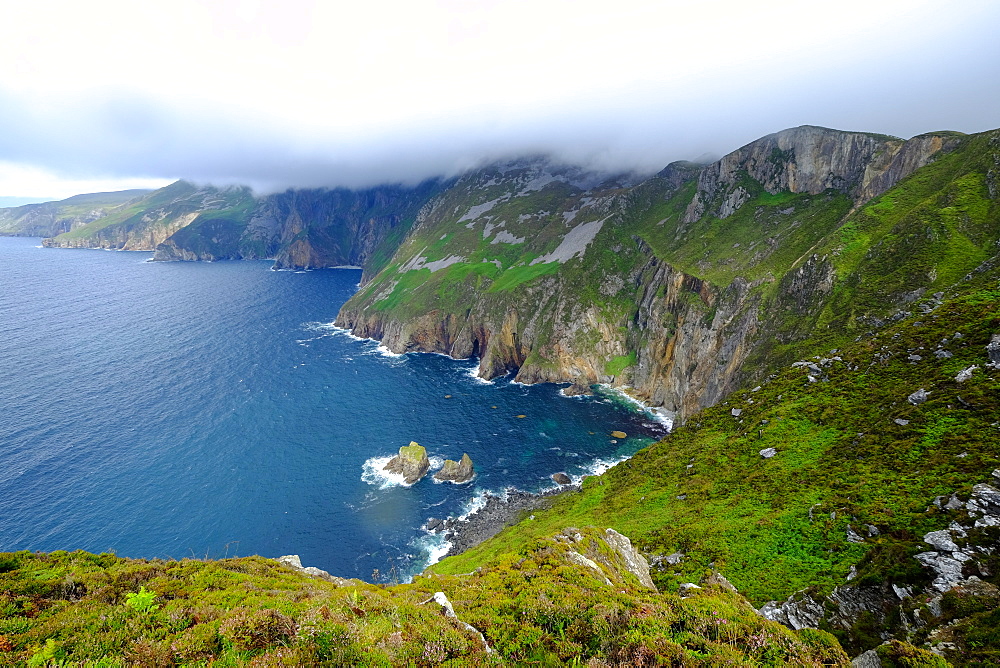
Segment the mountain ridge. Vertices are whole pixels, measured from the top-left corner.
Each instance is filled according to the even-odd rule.
[[[513,373],[520,382],[567,382],[569,394],[605,382],[679,416],[675,432],[466,553],[448,558],[384,597],[360,584],[317,597],[314,605],[247,601],[248,587],[226,579],[218,594],[230,606],[185,617],[184,640],[154,640],[138,622],[133,633],[165,663],[222,656],[234,663],[271,660],[318,660],[336,646],[360,655],[408,651],[425,663],[480,656],[476,638],[463,635],[445,649],[421,643],[422,628],[440,638],[442,630],[409,606],[441,591],[504,661],[628,665],[658,662],[847,665],[831,634],[863,665],[992,665],[1000,657],[1000,455],[996,416],[1000,411],[1000,129],[972,135],[929,133],[908,140],[804,126],[761,138],[708,165],[676,162],[642,183],[580,177],[573,169],[536,158],[485,167],[450,181],[413,209],[413,218],[368,247],[363,286],[338,314],[337,323],[400,352],[416,350],[479,358],[482,377]],[[166,602],[189,598],[194,575],[170,574],[184,564],[121,565],[72,566],[88,573],[84,591],[66,577],[66,556],[0,555],[1,573],[20,588],[7,613],[20,657],[62,656],[85,656],[102,631],[60,632],[110,605],[145,582]],[[605,530],[621,531],[652,563],[652,581],[664,594],[639,591],[630,577],[601,566],[613,549]],[[290,630],[238,655],[230,645],[237,624],[269,628],[259,608],[277,605],[286,611],[279,627],[321,629],[293,639]],[[89,612],[28,622],[35,605],[54,613],[68,608],[58,597],[85,599]],[[225,568],[263,576],[273,567],[261,560]],[[359,621],[397,610],[376,632]],[[799,635],[785,635],[767,620],[779,620]],[[748,595],[759,611],[731,596]]]

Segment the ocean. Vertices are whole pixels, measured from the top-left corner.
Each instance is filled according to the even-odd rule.
[[[559,385],[524,386],[507,378],[485,382],[475,377],[477,362],[430,354],[392,355],[376,342],[358,339],[331,325],[339,308],[357,288],[360,270],[271,271],[271,262],[153,263],[151,253],[41,248],[39,239],[0,237],[0,550],[83,550],[146,558],[216,558],[228,556],[299,554],[303,563],[343,577],[404,581],[442,553],[441,539],[420,529],[429,517],[459,516],[475,509],[486,491],[501,493],[509,487],[536,492],[553,486],[550,475],[561,470],[576,478],[606,469],[666,433],[665,425],[627,399],[610,391],[583,398],[562,397]],[[478,475],[468,484],[435,483],[429,476],[409,487],[381,472],[381,464],[412,440],[426,447],[434,468],[468,452]],[[627,439],[612,439],[611,430],[625,431]]]

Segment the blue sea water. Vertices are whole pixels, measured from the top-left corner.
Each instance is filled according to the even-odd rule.
[[[504,378],[487,384],[475,378],[476,361],[421,354],[391,356],[375,342],[358,340],[330,325],[342,303],[356,290],[361,271],[344,269],[298,272],[271,271],[269,262],[152,263],[150,253],[40,248],[38,239],[0,238],[0,551],[78,549],[137,557],[206,557],[299,554],[303,562],[345,577],[405,577],[421,570],[441,546],[420,528],[428,518],[468,513],[487,490],[499,492],[510,486],[534,492],[552,486],[548,476],[560,470],[579,477],[628,456],[663,433],[665,427],[621,397],[566,398],[555,385],[523,386]],[[381,464],[410,440],[425,445],[435,464],[470,453],[478,476],[467,485],[435,484],[429,477],[407,488],[380,474]],[[630,434],[616,444],[608,433],[615,428]]]

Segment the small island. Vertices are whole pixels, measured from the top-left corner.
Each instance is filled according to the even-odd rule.
[[[472,460],[467,453],[464,453],[459,462],[452,460],[445,460],[442,468],[433,476],[435,480],[443,482],[451,482],[455,484],[462,484],[471,480],[474,476],[474,469]]]
[[[383,470],[403,476],[405,484],[411,485],[420,480],[427,473],[430,464],[425,448],[412,440],[409,445],[400,447],[398,455],[394,457],[384,466]]]

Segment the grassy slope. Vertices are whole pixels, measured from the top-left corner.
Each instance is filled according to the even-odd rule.
[[[538,190],[520,194],[516,179],[524,176],[527,170],[514,170],[503,176],[486,170],[448,190],[436,203],[435,210],[400,247],[389,265],[351,300],[404,319],[436,309],[464,311],[470,301],[485,293],[488,300],[503,303],[507,294],[525,283],[560,270],[559,262],[530,263],[557,247],[568,229],[562,214],[581,206],[583,191],[561,182],[551,183]],[[420,257],[430,262],[444,259],[455,255],[463,259],[439,270],[422,269],[399,271],[412,258]],[[471,207],[495,201],[494,206],[474,221],[462,220]],[[606,217],[598,210],[584,208],[573,221],[574,225]],[[525,240],[519,243],[490,243],[496,239],[498,226],[509,235]],[[484,227],[487,215],[493,230],[484,239]],[[384,295],[385,286],[394,284],[393,289]]]
[[[330,582],[294,573],[274,562],[257,557],[204,562],[143,561],[76,552],[0,554],[0,664],[61,665],[63,661],[98,666],[153,665],[416,665],[583,665],[659,665],[672,662],[688,665],[850,665],[833,637],[817,630],[795,632],[758,617],[743,598],[712,586],[687,599],[642,589],[632,575],[614,567],[614,557],[595,530],[583,530],[578,546],[602,564],[602,575],[567,558],[570,540],[546,540],[524,545],[468,576],[420,578],[408,585],[376,586],[356,581]],[[496,654],[487,655],[475,636],[426,602],[437,591],[446,592],[460,618],[479,629]]]
[[[180,216],[201,210],[204,190],[184,181],[179,181],[155,191],[133,202],[127,207],[56,237],[57,241],[86,238],[95,236],[102,230],[115,226],[119,226],[127,230],[147,224],[143,219],[150,211],[163,210],[168,221]],[[229,189],[216,193],[224,202],[216,208],[208,210],[201,214],[197,219],[235,221],[244,225],[246,218],[252,210],[254,201],[249,191],[245,189]]]
[[[60,201],[26,205],[19,207],[0,209],[0,234],[19,234],[23,232],[23,219],[36,212],[51,212],[57,220],[70,219],[86,217],[96,210],[106,210],[121,206],[129,201],[149,194],[149,190],[129,190],[114,192],[77,195]]]
[[[961,386],[953,380],[959,369],[986,362],[985,345],[1000,328],[1000,291],[984,290],[941,307],[929,315],[905,321],[878,336],[838,352],[839,360],[822,369],[830,380],[808,382],[806,367],[785,368],[756,392],[745,392],[703,412],[660,442],[599,478],[588,479],[582,491],[560,496],[551,509],[505,532],[497,539],[433,567],[436,572],[460,572],[472,569],[482,560],[567,524],[597,524],[615,527],[651,553],[686,553],[677,575],[695,578],[712,562],[757,603],[786,596],[809,585],[828,591],[875,545],[893,546],[897,538],[912,549],[916,535],[948,524],[938,512],[925,512],[934,496],[969,488],[1000,464],[1000,432],[994,424],[1000,408],[1000,373],[980,371]],[[846,525],[874,524],[887,537],[861,545],[846,542]],[[905,398],[921,386],[931,391],[931,399],[920,407],[909,404]],[[931,353],[945,337],[952,359],[938,359]],[[900,584],[919,574],[915,561],[912,568],[898,574]],[[764,460],[758,451],[774,446],[780,455]],[[907,360],[912,353],[922,354],[919,363]],[[884,577],[873,563],[871,577]],[[896,418],[910,420],[905,427],[893,423]],[[958,403],[959,394],[971,407]]]

